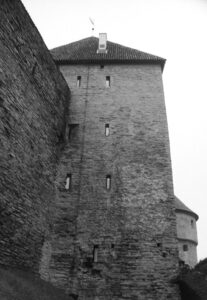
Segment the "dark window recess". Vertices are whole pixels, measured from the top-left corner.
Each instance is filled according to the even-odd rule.
[[[94,245],[93,252],[93,262],[98,262],[98,250],[99,246],[98,245]]]
[[[77,87],[80,87],[81,85],[81,76],[77,76]]]
[[[71,182],[72,176],[69,172],[66,177],[65,184],[65,188],[66,190],[70,190],[71,188]]]
[[[79,296],[77,294],[71,293],[68,295],[74,300],[78,300]]]
[[[108,89],[111,85],[110,80],[110,76],[106,76],[106,86]]]
[[[191,220],[191,227],[194,227],[194,222],[195,221]]]
[[[100,68],[103,69],[104,67],[104,65],[100,65]]]
[[[105,136],[109,136],[110,132],[109,128],[109,124],[105,124]]]
[[[183,247],[183,251],[186,252],[188,251],[188,245],[184,244]]]
[[[68,127],[68,140],[71,141],[76,139],[78,135],[78,130],[79,124],[69,124]]]
[[[111,175],[107,175],[106,178],[106,188],[108,191],[111,187]]]
[[[115,258],[116,257],[115,248],[115,244],[111,244],[111,252],[110,250],[111,255]]]
[[[182,260],[179,260],[179,266],[184,266],[185,264],[186,263]]]

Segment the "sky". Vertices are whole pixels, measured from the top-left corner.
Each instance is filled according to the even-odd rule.
[[[107,32],[108,40],[162,57],[167,59],[163,74],[164,89],[169,131],[174,187],[175,194],[190,208],[200,216],[197,223],[199,244],[198,249],[198,259],[207,258],[207,173],[207,116],[207,37],[207,0],[101,0],[22,0],[33,21],[41,34],[46,44],[49,49],[73,42],[92,35],[92,25],[89,18],[95,21],[95,29],[93,34],[98,37],[99,32]]]

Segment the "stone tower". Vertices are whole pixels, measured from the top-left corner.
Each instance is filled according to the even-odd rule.
[[[174,198],[167,124],[162,81],[162,72],[165,62],[162,58],[107,41],[104,34],[100,40],[93,36],[52,50],[51,52],[55,61],[71,89],[71,99],[66,134],[67,143],[61,154],[56,182],[56,213],[52,233],[44,243],[40,268],[42,277],[67,290],[77,299],[94,300],[106,300],[137,299],[141,300],[172,299],[180,299],[177,287],[172,281],[177,273],[178,261],[176,230],[176,221],[174,211]]]
[[[193,267],[196,265],[197,261],[197,243],[198,245],[197,230],[196,222],[198,219],[198,215],[190,209],[182,202],[176,197],[175,198],[175,202],[177,226],[177,233],[179,249],[179,257],[184,263],[190,265],[188,266]]]

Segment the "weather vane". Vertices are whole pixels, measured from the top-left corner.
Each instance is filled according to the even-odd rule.
[[[92,25],[92,34],[93,36],[95,26],[95,22],[90,16],[89,19]]]

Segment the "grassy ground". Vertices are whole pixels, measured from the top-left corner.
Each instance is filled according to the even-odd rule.
[[[7,269],[1,266],[0,267],[0,300],[72,300],[72,298],[66,295],[60,290],[43,281],[32,274],[24,271],[11,269]]]

